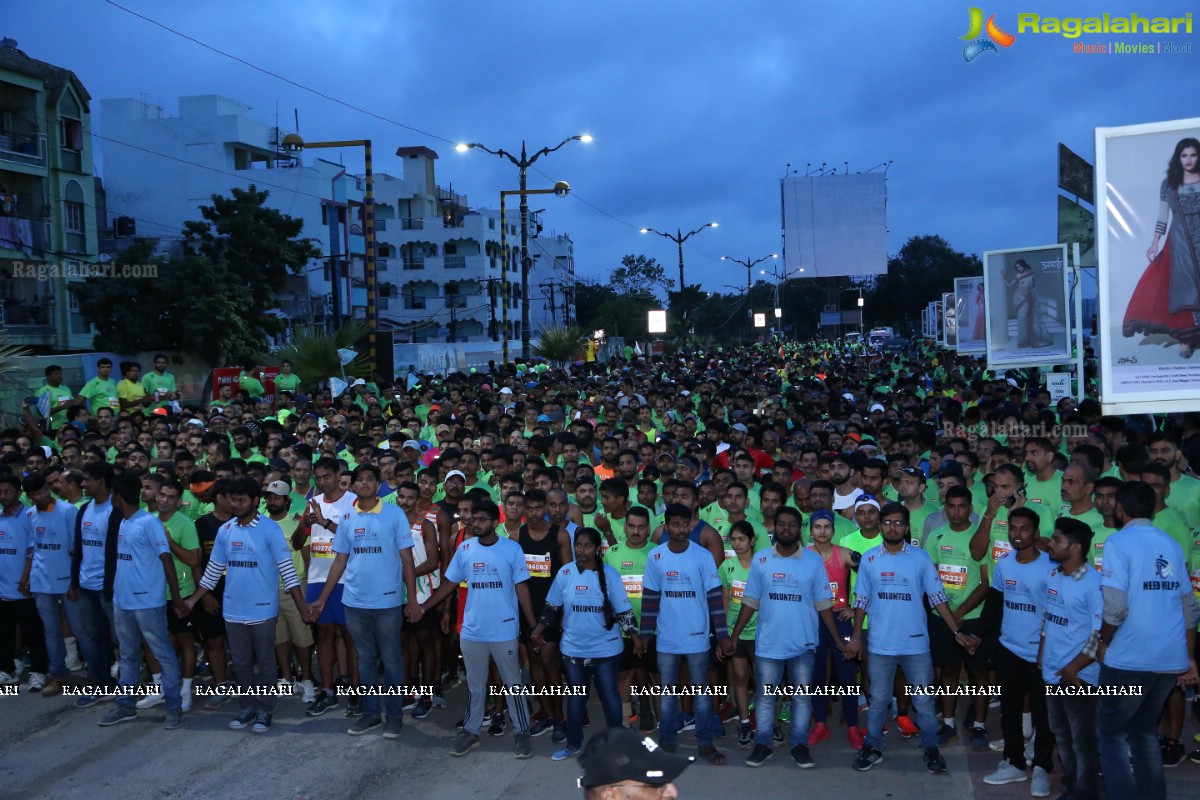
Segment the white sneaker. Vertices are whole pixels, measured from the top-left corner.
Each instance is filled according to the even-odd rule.
[[[277,689],[282,692],[285,691],[293,691],[292,683],[290,680],[283,678],[279,678],[277,684]]]
[[[303,682],[298,679],[293,681],[292,686],[292,695],[303,695],[304,689]]]
[[[996,739],[989,742],[989,750],[996,752],[1003,752],[1004,748],[1004,742],[1002,738],[1000,739]]]
[[[165,702],[162,692],[161,686],[155,686],[156,691],[141,698],[136,704],[136,708],[142,710],[152,708]]]
[[[0,685],[6,686],[11,685],[15,685],[19,683],[19,679],[17,676],[7,672],[0,671]]]
[[[27,687],[27,691],[41,691],[45,686],[46,681],[44,673],[34,672],[30,672]]]
[[[1027,781],[1028,777],[1027,773],[1023,770],[1018,769],[1006,759],[1001,762],[996,771],[988,775],[983,778],[984,783],[991,785],[1003,785],[1011,783]]]
[[[314,686],[311,680],[304,680],[302,683],[303,696],[302,697],[302,702],[306,704],[313,704],[316,700],[316,694]]]
[[[1041,767],[1034,767],[1032,771],[1031,790],[1032,797],[1048,797],[1051,792],[1051,778],[1045,769]]]

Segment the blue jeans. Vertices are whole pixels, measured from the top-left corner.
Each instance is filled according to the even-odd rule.
[[[608,728],[622,728],[622,710],[619,686],[619,678],[621,654],[605,658],[580,658],[561,656],[568,686],[587,688],[590,677],[594,677],[597,690]],[[570,694],[567,700],[567,744],[572,747],[581,747],[583,742],[583,724],[588,698],[586,694]]]
[[[909,685],[924,687],[933,685],[934,670],[931,656],[928,652],[908,655],[886,655],[870,652],[867,661],[867,670],[870,683],[870,708],[868,712],[868,731],[864,741],[868,747],[882,751],[884,747],[884,728],[893,691],[894,678],[897,668],[902,668]],[[939,747],[938,735],[939,729],[933,696],[928,694],[916,694],[911,697],[914,720],[919,728],[920,746],[923,750]]]
[[[65,593],[35,593],[34,597],[38,613],[42,621],[49,664],[50,676],[66,678],[70,674],[65,662],[66,652],[61,622],[60,608],[65,612],[70,626],[74,633],[80,629],[79,603],[67,601]]]
[[[674,690],[678,687],[681,660],[686,660],[692,686],[707,688],[709,654],[707,650],[699,653],[683,654],[664,653],[660,650],[657,654],[661,685],[665,690]],[[678,735],[679,696],[673,693],[666,693],[660,699],[659,742],[665,744],[676,744]],[[695,732],[698,746],[711,746],[713,737],[712,726],[712,696],[705,693],[694,695],[694,706],[696,721]]]
[[[162,691],[168,713],[181,711],[180,676],[179,664],[168,633],[166,612],[163,606],[155,608],[131,610],[114,607],[114,618],[118,640],[120,663],[119,683],[122,688],[138,686],[141,658],[141,644],[143,640],[159,663],[162,671]],[[134,710],[138,698],[132,695],[124,694],[117,696],[116,703],[122,707]]]
[[[1167,697],[1177,682],[1178,674],[1119,670],[1101,664],[1100,686],[1141,686],[1142,696],[1123,696],[1103,697],[1099,698],[1099,750],[1106,796],[1110,798],[1138,797],[1142,800],[1161,800],[1167,796],[1157,729],[1157,724]]]
[[[388,687],[404,686],[404,661],[400,637],[403,618],[403,606],[385,609],[365,609],[346,606],[345,611],[347,628],[353,641],[358,658],[360,674],[360,684],[364,689],[380,686],[377,662],[383,660],[383,677]],[[403,698],[398,694],[386,694],[384,705],[389,719],[400,720],[403,716]],[[363,718],[376,718],[380,716],[380,700],[378,695],[367,695],[362,698]]]
[[[104,595],[103,591],[80,588],[78,592],[79,626],[72,622],[81,656],[86,664],[91,684],[97,687],[106,687],[112,685],[111,668],[113,657],[113,632],[115,628],[112,601]]]
[[[774,659],[756,655],[755,662],[755,674],[758,690],[755,699],[755,717],[756,723],[755,744],[772,747],[776,704],[775,690],[781,686],[785,668],[790,681],[783,688],[795,687],[807,689],[812,685],[815,657],[813,650],[787,659]],[[788,741],[789,747],[807,744],[810,720],[812,715],[812,698],[808,695],[796,694],[791,699],[791,720]]]

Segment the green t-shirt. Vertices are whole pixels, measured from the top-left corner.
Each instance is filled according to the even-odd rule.
[[[856,524],[839,513],[834,512],[834,535],[831,543],[847,547],[845,540],[846,538],[858,532],[859,528]],[[870,540],[873,546],[883,543],[881,539]]]
[[[200,546],[194,522],[185,515],[177,510],[163,525],[171,540],[185,550],[198,550]],[[196,587],[192,568],[186,565],[172,554],[172,559],[174,564],[181,598],[186,598],[195,593]]]
[[[1029,472],[1025,476],[1026,495],[1025,506],[1039,515],[1039,531],[1042,536],[1049,537],[1053,534],[1053,523],[1062,504],[1061,485],[1061,472],[1056,472],[1050,479],[1042,481]]]
[[[949,609],[955,612],[980,584],[980,567],[988,564],[988,558],[977,561],[970,556],[969,542],[977,527],[974,523],[964,531],[956,532],[947,524],[934,530],[926,540],[924,548],[933,561],[944,590],[949,600]],[[964,619],[977,619],[983,611],[983,602],[964,615]]]
[[[157,408],[164,408],[169,406],[170,401],[162,398],[177,392],[175,378],[171,373],[164,373],[160,375],[154,370],[142,376],[141,384],[147,393],[154,396],[154,401],[147,409],[147,415]]]
[[[1091,547],[1088,554],[1089,563],[1098,571],[1102,570],[1103,553],[1106,540],[1120,529],[1102,527],[1094,532],[1094,534]]]
[[[292,538],[296,531],[299,521],[294,514],[289,511],[281,520],[274,520],[282,530],[296,573],[303,585],[306,579],[306,573],[301,550],[292,547]]]
[[[722,585],[729,593],[729,602],[727,612],[727,629],[732,633],[742,607],[741,599],[748,579],[749,567],[743,567],[735,555],[726,558],[719,568],[719,577]],[[756,631],[757,617],[754,613],[740,635],[741,640],[754,640]]]
[[[89,412],[94,416],[100,408],[110,408],[114,414],[119,414],[119,401],[116,381],[110,379],[102,380],[98,377],[92,377],[79,392],[79,396],[87,399]]]
[[[1070,504],[1064,502],[1057,517],[1063,519],[1073,519],[1084,523],[1092,530],[1094,538],[1103,528],[1103,518],[1099,511],[1094,507],[1080,514],[1076,515],[1070,512]]]
[[[882,532],[871,538],[864,537],[859,529],[855,528],[852,533],[843,537],[839,543],[836,532],[837,526],[835,521],[835,543],[842,547],[856,552],[861,556],[870,550],[883,544]],[[850,574],[850,587],[848,595],[851,605],[854,603],[857,578],[857,570],[852,570]],[[866,619],[862,628],[869,628]],[[841,515],[835,514],[835,520]]]
[[[251,375],[244,372],[239,374],[238,383],[239,391],[245,391],[250,398],[261,398],[265,396],[265,390],[262,383]]]
[[[278,391],[286,391],[295,394],[302,380],[294,374],[278,374],[273,381]]]
[[[1152,521],[1153,525],[1166,533],[1178,543],[1185,554],[1189,552],[1192,541],[1191,532],[1181,516],[1173,509],[1169,507],[1154,515]]]
[[[74,398],[71,391],[65,384],[55,387],[44,385],[35,393],[40,402],[43,395],[49,395],[49,404],[51,428],[56,429],[66,423],[66,405]]]
[[[1177,511],[1187,526],[1192,529],[1200,528],[1200,480],[1188,475],[1182,475],[1179,479],[1171,483],[1167,503],[1169,507]]]
[[[641,549],[634,549],[624,542],[608,548],[602,557],[605,564],[614,568],[620,575],[635,617],[640,624],[643,594],[642,584],[646,560],[654,545],[648,541]]]
[[[938,509],[927,501],[919,509],[915,510],[909,509],[910,515],[909,529],[910,533],[910,540],[914,546],[921,547],[923,543],[923,535],[926,519],[932,514],[937,513]]]
[[[731,559],[736,561],[736,555],[730,540],[730,531],[732,524],[723,511],[720,520],[708,523],[717,531],[721,539],[724,556],[727,561]],[[755,538],[752,546],[755,551],[769,545],[769,541],[766,530],[761,521],[753,518],[747,513],[745,521],[749,522],[755,533]]]

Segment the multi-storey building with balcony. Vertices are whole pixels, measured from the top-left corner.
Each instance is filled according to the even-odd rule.
[[[80,280],[97,261],[99,234],[97,227],[89,94],[71,70],[34,59],[19,50],[15,41],[7,38],[0,42],[0,323],[13,342],[44,353],[92,348],[92,331],[82,318],[69,285]]]
[[[521,339],[521,275],[519,265],[519,217],[514,199],[502,229],[499,210],[471,210],[466,196],[438,186],[435,177],[436,152],[426,147],[400,147],[396,152],[402,160],[402,178],[385,175],[375,180],[376,229],[379,246],[380,317],[384,327],[394,328],[396,342],[469,342],[501,339],[507,331],[509,340]],[[554,313],[539,284],[568,285],[573,282],[573,246],[567,235],[542,237],[536,214],[531,219],[529,253],[533,265],[529,277],[531,334],[555,320],[563,321],[565,297],[561,288],[555,288]],[[502,245],[508,245],[507,269],[502,271]]]
[[[102,100],[101,111],[105,138],[102,144],[107,210],[112,219],[131,220],[136,236],[160,239],[160,248],[169,251],[179,244],[184,221],[201,219],[199,206],[208,205],[213,194],[229,195],[232,187],[268,190],[267,205],[305,221],[301,236],[315,240],[324,256],[310,264],[304,275],[291,275],[281,297],[282,313],[296,324],[328,324],[334,317],[335,303],[339,319],[365,319],[366,301],[364,275],[365,246],[362,219],[365,179],[349,172],[344,165],[320,158],[302,161],[300,155],[285,149],[282,130],[250,117],[250,107],[224,97],[209,95],[179,98],[179,115],[171,116],[162,107],[131,99]]]

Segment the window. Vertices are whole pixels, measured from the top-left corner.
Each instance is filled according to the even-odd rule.
[[[67,231],[73,233],[84,233],[84,204],[64,201],[64,224]]]
[[[447,242],[443,247],[443,251],[445,255],[457,255],[457,247],[456,243],[452,242]]]
[[[61,143],[62,149],[70,150],[76,152],[81,152],[83,148],[83,128],[79,119],[61,118]]]

